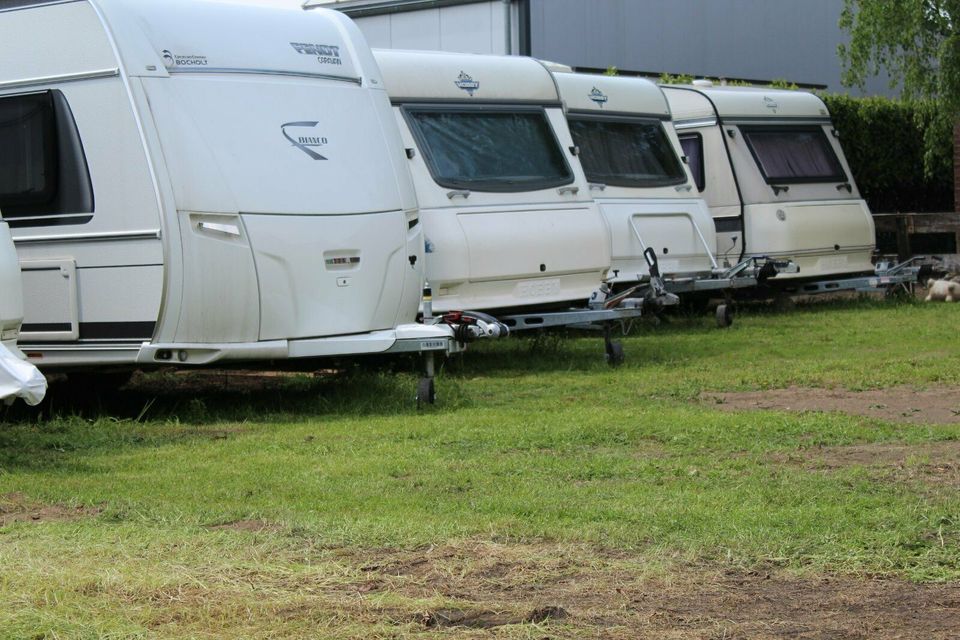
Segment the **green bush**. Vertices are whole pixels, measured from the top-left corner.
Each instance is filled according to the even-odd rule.
[[[907,103],[882,97],[856,98],[844,95],[820,94],[833,118],[843,148],[858,186],[873,212],[936,212],[953,211],[953,139],[951,123],[942,115],[934,102]]]

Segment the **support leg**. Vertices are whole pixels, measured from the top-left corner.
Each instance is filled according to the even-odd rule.
[[[433,405],[436,399],[435,390],[435,352],[429,351],[424,353],[424,369],[425,375],[419,379],[416,400],[418,410],[427,404]]]
[[[625,358],[622,342],[613,340],[611,336],[611,323],[607,322],[603,326],[604,335],[605,353],[606,360],[609,365],[615,367],[620,365],[624,362]]]

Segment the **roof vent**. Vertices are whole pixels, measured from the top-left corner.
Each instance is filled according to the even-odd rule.
[[[695,79],[692,83],[694,86],[708,88],[714,86],[713,82],[708,79]]]

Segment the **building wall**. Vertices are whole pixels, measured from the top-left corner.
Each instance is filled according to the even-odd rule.
[[[604,69],[614,65],[625,72],[685,74],[761,81],[781,79],[842,92],[837,46],[845,37],[837,25],[844,0],[525,0],[513,0],[512,53],[518,53],[520,42],[528,42],[520,33],[519,6],[529,6],[529,54],[580,68]],[[380,10],[378,15],[356,15],[369,0],[348,0],[330,5],[352,15],[373,46],[500,54],[505,53],[503,0],[458,3],[440,2],[436,7],[410,11]],[[868,82],[866,94],[891,94],[884,78]]]
[[[381,48],[436,50],[470,53],[493,54],[506,54],[505,16],[504,5],[500,0],[492,0],[485,2],[455,5],[414,11],[390,13],[354,18],[372,47]],[[517,52],[516,7],[513,7],[513,52]]]
[[[604,69],[612,65],[624,70],[757,80],[787,79],[801,84],[824,85],[831,90],[842,91],[837,46],[845,36],[837,25],[843,0],[620,0],[531,0],[531,54],[575,66]],[[887,93],[886,81],[869,83],[869,93]]]

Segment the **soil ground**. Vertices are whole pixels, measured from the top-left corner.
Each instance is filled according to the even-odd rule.
[[[901,387],[863,391],[850,391],[842,389],[823,389],[795,387],[747,392],[705,393],[700,397],[713,408],[726,411],[763,410],[794,411],[833,411],[891,421],[915,424],[937,424],[960,423],[960,388],[952,387],[923,390]]]
[[[581,546],[501,545],[478,541],[475,545],[448,546],[408,552],[386,551],[341,558],[350,564],[360,563],[362,579],[343,587],[357,595],[355,615],[423,630],[456,629],[485,637],[498,628],[519,623],[550,623],[537,638],[662,638],[675,639],[770,638],[892,639],[897,638],[956,638],[960,623],[960,584],[915,584],[903,580],[828,576],[798,577],[782,569],[717,571],[705,566],[674,567],[668,576],[652,577],[624,553],[606,554]],[[382,592],[416,601],[440,597],[452,604],[411,613],[401,608],[381,607],[377,595]]]

